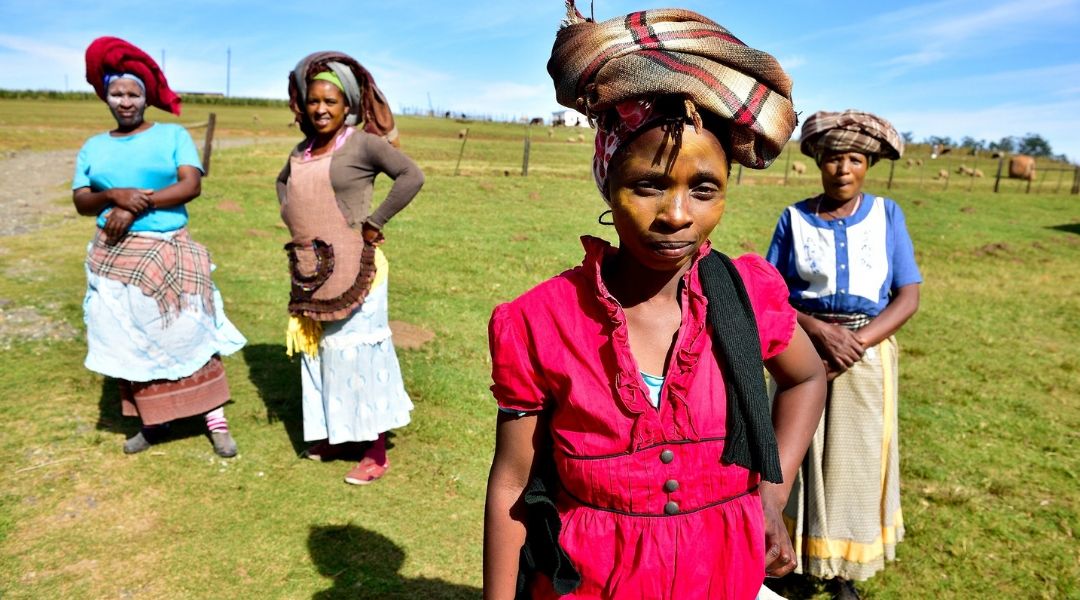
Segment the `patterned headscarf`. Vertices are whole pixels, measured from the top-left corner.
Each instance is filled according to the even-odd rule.
[[[398,146],[400,142],[393,115],[386,97],[376,84],[370,72],[349,55],[343,53],[327,51],[310,54],[299,61],[289,78],[290,107],[306,136],[312,134],[304,116],[304,106],[306,102],[308,81],[321,72],[331,71],[339,80],[349,106],[349,113],[344,124],[354,126],[363,123],[363,131],[386,138],[393,146]]]
[[[819,164],[826,152],[856,152],[866,155],[872,164],[882,158],[893,160],[899,159],[903,155],[904,143],[902,138],[888,121],[870,113],[851,110],[840,112],[819,111],[807,119],[802,128],[800,147],[802,153],[812,158]]]
[[[660,96],[682,97],[687,103],[687,118],[700,126],[699,110],[707,111],[729,122],[731,159],[750,168],[765,168],[779,155],[798,122],[791,104],[791,80],[772,56],[748,47],[723,27],[697,13],[679,9],[662,9],[639,12],[597,23],[584,18],[568,0],[566,21],[558,33],[548,65],[559,103],[584,113],[598,125],[596,169],[598,184],[603,192],[607,162],[628,135],[619,136],[620,122],[631,132],[652,121],[649,106]]]

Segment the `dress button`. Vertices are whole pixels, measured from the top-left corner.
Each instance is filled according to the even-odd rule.
[[[672,493],[678,490],[679,486],[679,481],[672,479],[667,481],[666,481],[663,487],[664,491],[668,493]]]
[[[674,453],[670,450],[663,450],[660,456],[660,460],[665,464],[671,463],[674,459]]]
[[[668,501],[664,506],[664,513],[669,516],[678,514],[679,510],[679,507],[677,503],[673,501]]]

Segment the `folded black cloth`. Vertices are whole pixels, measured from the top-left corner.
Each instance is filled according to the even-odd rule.
[[[771,403],[766,390],[760,342],[754,312],[741,277],[729,257],[714,250],[700,261],[699,274],[704,294],[708,299],[707,319],[712,328],[713,345],[721,364],[726,367],[724,374],[727,393],[727,437],[722,459],[760,473],[763,480],[780,484],[782,473],[771,415]]]
[[[516,600],[528,600],[530,596],[530,574],[539,572],[549,576],[558,595],[564,595],[576,589],[581,584],[581,576],[558,541],[562,525],[555,502],[559,482],[554,462],[550,457],[542,459],[538,454],[536,467],[523,496],[525,507],[526,541],[520,553]]]

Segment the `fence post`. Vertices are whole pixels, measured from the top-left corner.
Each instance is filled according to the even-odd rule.
[[[1027,184],[1025,193],[1030,194],[1031,188],[1031,184],[1032,180],[1034,177],[1034,172],[1033,172],[1031,173],[1030,173],[1027,180]]]
[[[1074,195],[1080,194],[1080,165],[1074,169],[1074,178],[1073,185],[1071,190],[1071,194]]]
[[[790,170],[790,154],[791,156],[790,144],[786,144],[787,149],[786,156],[784,176],[783,181],[783,185],[787,186],[788,178],[788,174]]]
[[[741,180],[743,169],[743,165],[739,164],[737,172],[736,183],[736,185],[741,185]]]
[[[994,193],[999,193],[999,187],[1002,174],[1003,167],[1004,161],[1004,155],[999,158],[999,163],[995,180]]]
[[[892,185],[893,181],[894,172],[896,161],[892,160],[890,163],[890,171],[888,180],[887,185],[887,190],[891,190]]]
[[[528,176],[528,170],[530,157],[531,139],[531,124],[527,125],[524,141],[524,146],[522,170],[522,176]]]
[[[203,171],[203,177],[208,176],[210,173],[212,146],[216,122],[216,113],[212,112],[208,116],[207,129],[205,136],[202,159]]]
[[[1059,172],[1059,178],[1057,184],[1055,188],[1055,194],[1059,193],[1066,169],[1060,169]]]
[[[947,159],[943,159],[943,162],[946,166],[945,171],[946,169],[947,176],[944,183],[943,191],[947,191],[952,174],[951,167],[947,163]]]
[[[454,176],[459,176],[459,171],[460,165],[468,137],[469,128],[465,128],[462,142],[456,164],[454,172]]]
[[[967,192],[971,192],[973,190],[975,179],[975,170],[977,169],[978,161],[978,151],[976,150],[974,155],[971,175],[969,176],[970,180]]]

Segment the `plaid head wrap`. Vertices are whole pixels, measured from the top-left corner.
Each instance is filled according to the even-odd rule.
[[[813,158],[819,165],[825,152],[856,152],[866,155],[872,164],[881,158],[896,160],[902,156],[904,148],[903,139],[888,121],[870,113],[851,110],[840,112],[819,111],[808,118],[802,127],[800,147],[802,153]]]
[[[639,12],[597,23],[586,19],[576,10],[573,0],[567,0],[567,19],[558,33],[547,68],[555,84],[557,102],[588,115],[598,126],[598,158],[604,165],[620,142],[608,138],[626,114],[638,115],[642,108],[623,103],[665,96],[683,97],[688,103],[688,117],[700,125],[696,112],[700,108],[729,122],[731,159],[749,168],[765,168],[779,155],[798,122],[791,104],[791,80],[772,56],[747,46],[720,25],[696,13],[679,9],[662,9]],[[635,130],[652,120],[644,117]]]
[[[86,79],[101,99],[106,101],[108,90],[108,83],[112,81],[111,75],[130,75],[136,77],[145,91],[147,104],[177,115],[181,114],[181,99],[170,89],[164,74],[156,62],[142,50],[126,41],[115,37],[100,37],[91,42],[85,53],[86,71]]]
[[[344,124],[354,126],[362,122],[364,131],[384,138],[396,147],[400,144],[394,118],[387,99],[375,82],[370,72],[349,55],[338,52],[327,51],[314,53],[300,60],[289,77],[289,90],[290,106],[303,132],[309,136],[313,133],[306,121],[304,110],[307,96],[308,81],[320,73],[330,71],[339,80],[349,106],[349,113]]]

